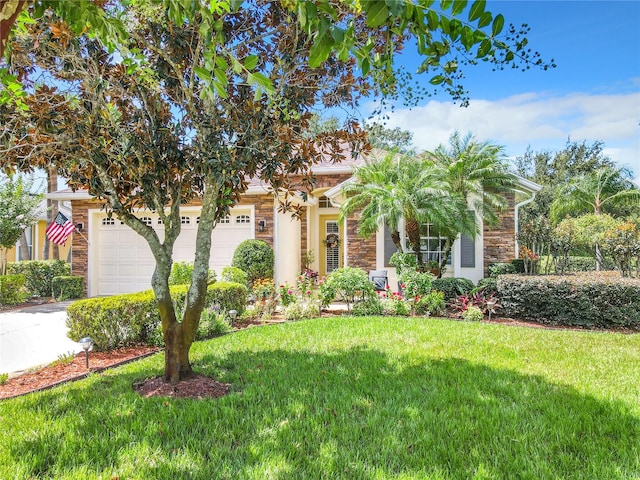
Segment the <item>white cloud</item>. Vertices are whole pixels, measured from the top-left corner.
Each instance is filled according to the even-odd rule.
[[[462,108],[449,102],[431,101],[422,106],[410,110],[406,109],[389,113],[388,126],[406,129],[414,132],[414,142],[419,149],[433,149],[440,144],[446,144],[451,133],[456,130],[463,133],[471,132],[480,140],[494,142],[505,146],[507,155],[511,157],[522,155],[529,144],[535,150],[561,150],[568,139],[591,142],[601,139],[605,144],[605,153],[618,163],[631,168],[640,177],[640,91],[635,93],[612,95],[608,94],[596,95],[577,93],[561,96],[545,93],[530,93],[511,96],[497,101],[473,100],[468,108]]]

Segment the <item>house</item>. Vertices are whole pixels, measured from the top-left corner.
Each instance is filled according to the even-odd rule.
[[[36,223],[25,230],[26,245],[28,250],[25,252],[19,240],[14,247],[8,250],[7,255],[7,262],[13,262],[27,260],[44,260],[45,231],[47,227],[47,213],[46,200],[43,200],[38,209],[41,213],[38,217]],[[65,260],[69,258],[71,247],[71,239],[64,245],[59,245],[59,258]],[[64,215],[70,218],[71,214],[70,205],[60,204],[59,209]],[[50,253],[49,258],[53,258]]]
[[[339,164],[327,162],[314,165],[313,170],[316,180],[315,188],[306,199],[298,198],[302,209],[300,219],[293,219],[290,214],[278,212],[278,202],[263,184],[252,182],[239,204],[214,228],[210,266],[219,274],[224,266],[230,265],[234,250],[241,241],[248,239],[262,239],[273,247],[275,255],[275,279],[277,284],[294,283],[304,264],[306,253],[312,251],[316,260],[309,266],[323,276],[342,266],[358,267],[367,270],[389,270],[391,285],[395,285],[395,271],[389,264],[389,257],[396,250],[388,232],[382,227],[377,234],[368,239],[357,238],[357,218],[353,217],[339,223],[338,215],[342,184],[350,179],[354,168],[365,160],[349,157]],[[74,234],[72,248],[72,274],[85,276],[88,296],[107,295],[139,291],[150,288],[155,262],[147,243],[117,218],[108,218],[101,206],[84,191],[72,192],[67,190],[48,195],[53,199],[71,201],[73,221],[82,235]],[[461,238],[455,242],[447,275],[463,277],[476,281],[483,277],[489,263],[511,261],[517,253],[516,231],[518,208],[532,199],[541,186],[518,177],[519,192],[509,196],[509,209],[502,215],[500,225],[491,229],[482,227],[480,235],[476,239]],[[200,208],[196,203],[181,208],[182,232],[175,246],[174,261],[193,261],[196,234]],[[441,243],[438,238],[429,236],[427,228],[425,255],[438,255]],[[160,230],[158,215],[141,210],[138,215],[149,225]]]

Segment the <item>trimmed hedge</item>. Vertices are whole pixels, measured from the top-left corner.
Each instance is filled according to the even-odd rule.
[[[87,299],[72,303],[67,309],[67,326],[69,330],[68,337],[75,341],[87,335],[93,339],[96,350],[109,350],[124,346],[143,343],[154,344],[153,336],[160,319],[153,291],[152,290],[137,293]],[[216,304],[223,310],[235,309],[241,314],[245,308],[247,296],[247,286],[230,282],[218,282],[208,287],[205,308]],[[188,287],[184,285],[170,287],[172,297],[178,311],[182,310],[187,295]]]
[[[84,278],[79,276],[57,276],[52,279],[52,293],[54,298],[59,301],[81,298],[84,296]]]
[[[20,303],[26,300],[30,295],[24,290],[25,280],[25,276],[21,274],[11,274],[9,275],[0,275],[0,305],[12,305]]]
[[[547,324],[588,328],[627,328],[640,331],[640,280],[620,277],[614,272],[600,273],[585,273],[569,276],[529,276],[503,275],[498,278],[497,285],[503,313],[509,316]]]
[[[451,277],[443,277],[445,278],[434,279],[432,282],[432,290],[443,291],[446,302],[452,301],[461,295],[468,294],[474,289],[475,285],[471,280],[465,278]]]
[[[512,263],[503,263],[497,262],[499,263],[493,263],[489,264],[487,269],[490,277],[494,278],[502,274],[511,274],[516,273],[516,266]]]
[[[26,280],[25,285],[28,291],[34,296],[47,297],[52,297],[52,281],[54,277],[63,276],[69,276],[71,272],[70,264],[62,260],[30,260],[28,261],[22,261],[8,264],[7,268],[9,274],[24,274]]]

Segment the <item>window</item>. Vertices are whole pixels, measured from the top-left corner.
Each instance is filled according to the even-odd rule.
[[[191,221],[190,217],[186,216],[181,216],[181,224],[184,225],[188,225],[192,222]]]
[[[435,261],[441,264],[445,253],[446,245],[446,238],[440,235],[440,232],[438,228],[432,224],[426,224],[421,226],[421,251],[424,263]],[[447,261],[447,265],[451,265],[451,254]]]
[[[102,221],[102,225],[104,226],[115,225],[115,219],[113,218],[103,218]]]
[[[149,217],[143,217],[140,219],[145,225],[149,226],[152,226],[152,219]]]
[[[250,223],[250,217],[247,215],[238,215],[237,217],[236,215],[235,223],[238,224],[246,224]]]
[[[332,272],[340,267],[340,251],[339,242],[331,243],[332,247],[327,244],[326,251],[326,258],[325,269],[327,274]],[[339,224],[335,221],[327,221],[325,225],[325,239],[328,240],[333,237],[339,238]]]
[[[229,215],[225,215],[227,216],[221,218],[218,223],[221,224],[230,224],[230,217]]]
[[[319,198],[318,205],[319,208],[332,208],[333,206],[331,203],[329,198],[323,195]]]
[[[157,223],[158,225],[162,225],[163,223],[162,219],[160,218],[158,218]]]

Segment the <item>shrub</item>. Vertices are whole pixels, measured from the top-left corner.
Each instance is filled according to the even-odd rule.
[[[173,263],[170,276],[169,277],[169,285],[190,285],[192,276],[193,269],[194,267],[192,263],[178,261]]]
[[[52,279],[52,291],[53,297],[60,301],[71,299],[82,298],[84,295],[84,278],[79,276],[57,276]]]
[[[26,300],[29,296],[24,287],[26,279],[25,280],[25,275],[19,274],[8,275],[0,276],[0,305],[12,305],[20,303]]]
[[[364,316],[383,315],[383,306],[378,296],[376,295],[371,295],[359,302],[353,304],[351,310],[351,314],[355,316]]]
[[[208,307],[203,310],[200,320],[198,329],[196,333],[196,339],[200,340],[222,335],[227,333],[232,330],[232,326],[228,320],[226,312],[222,311],[218,308]]]
[[[403,299],[401,293],[391,292],[389,288],[387,291],[381,294],[385,297],[381,300],[383,308],[383,313],[387,315],[407,316],[410,312],[410,306],[408,302]]]
[[[512,274],[516,273],[516,269],[513,263],[493,263],[488,265],[488,269],[489,277],[494,278],[502,274]]]
[[[69,276],[72,272],[69,264],[62,260],[48,260],[44,261],[38,260],[31,260],[29,261],[22,261],[8,264],[8,273],[13,274],[24,274],[26,280],[25,285],[28,291],[34,296],[47,297],[52,297],[52,281],[54,277],[61,276]]]
[[[456,298],[460,295],[468,294],[474,289],[474,285],[472,281],[465,278],[459,278],[447,277],[445,278],[434,279],[432,282],[432,289],[443,292],[445,301],[448,302]]]
[[[285,319],[289,321],[293,321],[305,319],[318,317],[319,313],[318,307],[312,303],[308,302],[295,302],[290,304],[283,309],[283,315]]]
[[[397,251],[391,255],[389,262],[390,265],[395,266],[398,274],[402,273],[403,270],[408,267],[411,268],[416,269],[418,265],[416,255],[413,253],[408,253]]]
[[[231,310],[236,310],[240,316],[246,308],[248,292],[246,285],[234,282],[217,282],[207,287],[207,305],[218,305],[220,309],[227,312]]]
[[[409,266],[405,266],[400,274],[399,279],[402,285],[403,294],[405,298],[414,298],[428,294],[431,290],[433,277],[431,273],[425,273],[419,272],[414,268]]]
[[[601,273],[586,273],[570,276],[538,276],[526,277],[507,275],[499,277],[497,284],[503,310],[506,315],[548,324],[589,328],[628,328],[640,331],[640,280],[620,277],[616,272]]]
[[[153,292],[149,290],[144,292],[81,300],[73,303],[67,309],[67,326],[70,330],[68,336],[76,341],[85,336],[93,338],[96,350],[109,350],[123,346],[141,343],[156,345],[162,344],[162,338],[158,308]],[[230,282],[218,282],[208,287],[205,308],[215,305],[221,312],[236,309],[241,316],[246,304],[247,290],[246,286]],[[183,309],[188,289],[187,285],[171,286],[171,294],[178,312]]]
[[[190,285],[194,266],[191,262],[178,261],[173,263],[171,273],[169,279],[169,285]],[[216,280],[216,275],[215,271],[209,270],[208,273],[208,282],[213,284]]]
[[[243,270],[239,268],[230,266],[227,266],[222,269],[222,273],[221,277],[223,281],[239,283],[244,285],[248,285],[248,278],[247,273]]]
[[[478,322],[483,320],[484,316],[480,308],[472,305],[465,310],[462,315],[463,319],[467,321],[473,321]]]
[[[160,321],[156,302],[152,291],[139,292],[141,293],[118,295],[109,297],[85,299],[72,303],[67,309],[67,326],[69,330],[68,337],[77,342],[81,337],[90,336],[94,341],[94,349],[99,350],[109,350],[128,345],[145,342],[148,331]]]
[[[9,373],[0,373],[0,385],[4,385],[7,383],[9,375],[7,374]]]
[[[473,291],[481,291],[489,293],[492,292],[497,292],[497,278],[491,277],[487,278],[479,279],[477,286]]]
[[[368,278],[367,272],[358,268],[348,267],[344,267],[335,270],[330,274],[320,286],[320,301],[323,306],[327,306],[333,301],[337,299],[346,303],[348,311],[358,297],[363,300],[375,295],[374,285]]]
[[[269,278],[273,277],[274,267],[274,252],[270,245],[264,241],[260,240],[245,240],[239,244],[234,253],[232,261],[232,266],[240,269],[247,273],[248,280],[252,285],[255,280],[262,278]]]
[[[515,273],[525,273],[524,259],[517,258],[519,259],[513,259],[511,262],[515,269]]]
[[[417,314],[422,315],[437,316],[444,313],[446,305],[444,298],[444,293],[440,291],[432,291],[418,300],[414,307]]]

